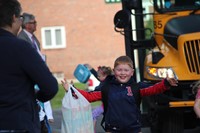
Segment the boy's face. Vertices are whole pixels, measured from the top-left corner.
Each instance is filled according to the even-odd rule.
[[[133,76],[134,71],[133,68],[132,69],[129,65],[125,64],[120,64],[116,66],[113,71],[114,71],[114,74],[117,80],[121,83],[126,83],[130,80],[131,76]]]

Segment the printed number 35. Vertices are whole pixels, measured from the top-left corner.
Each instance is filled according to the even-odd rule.
[[[154,29],[161,29],[163,26],[161,20],[157,21],[154,21]]]

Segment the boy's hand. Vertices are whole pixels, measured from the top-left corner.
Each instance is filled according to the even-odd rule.
[[[171,86],[178,86],[178,81],[174,78],[166,78],[166,79]]]
[[[61,79],[61,82],[63,87],[66,91],[67,92],[68,92],[69,84],[66,79],[65,77],[62,81]]]

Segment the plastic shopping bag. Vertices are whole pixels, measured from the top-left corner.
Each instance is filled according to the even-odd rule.
[[[66,93],[62,101],[62,118],[61,133],[94,133],[93,122],[92,116],[91,107],[90,103],[71,85],[70,84],[68,91],[68,93]],[[75,94],[75,96],[71,96]]]

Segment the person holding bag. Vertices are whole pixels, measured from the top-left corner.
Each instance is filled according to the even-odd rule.
[[[61,133],[94,133],[93,119],[92,118],[91,106],[89,102],[87,100],[73,85],[65,83],[62,84],[65,84],[65,87],[68,87],[67,91],[62,101],[62,118]]]
[[[113,72],[114,72],[114,76],[108,76],[105,81],[107,85],[103,86],[102,87],[101,91],[93,92],[88,92],[81,90],[78,91],[91,102],[97,100],[102,99],[104,108],[104,128],[106,132],[111,133],[141,133],[141,126],[142,128],[141,121],[140,104],[141,98],[145,96],[149,96],[161,93],[168,90],[172,86],[177,86],[179,82],[173,78],[167,78],[162,80],[162,81],[151,86],[145,87],[143,82],[139,83],[135,83],[134,79],[132,77],[134,73],[133,64],[132,60],[127,56],[120,56],[115,60]],[[68,87],[65,79],[62,83],[66,91],[68,91]]]

